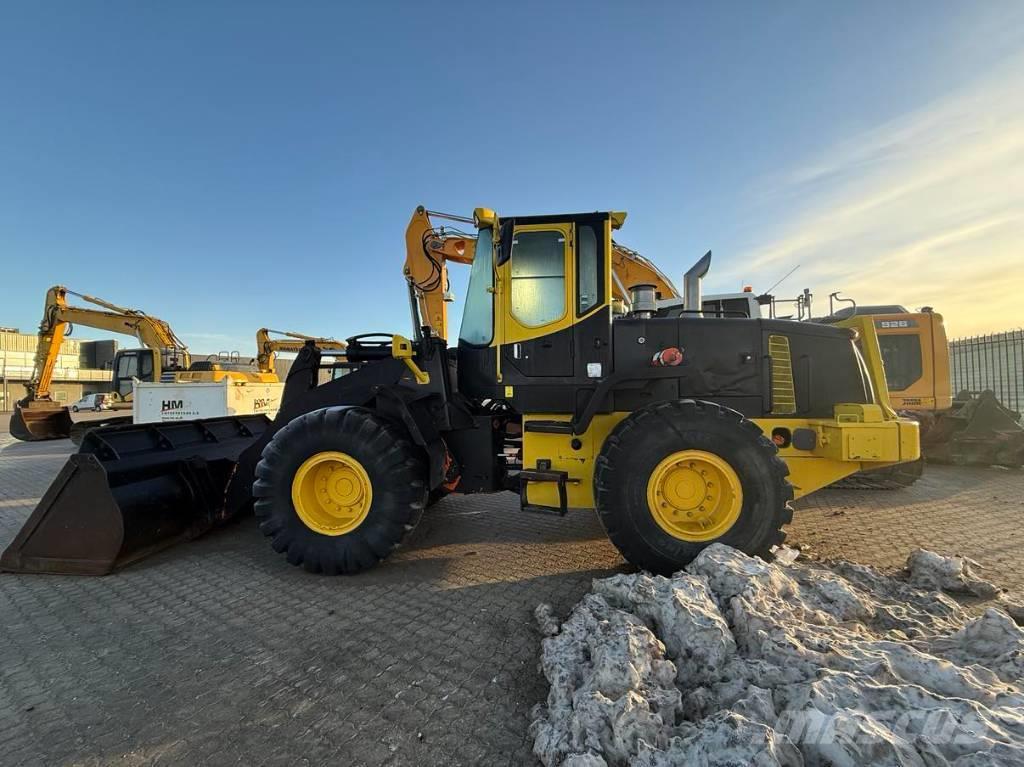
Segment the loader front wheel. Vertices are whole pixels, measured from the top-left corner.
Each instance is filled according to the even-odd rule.
[[[289,422],[263,449],[253,488],[255,513],[263,533],[271,538],[273,549],[286,555],[290,564],[303,566],[307,571],[332,575],[353,573],[371,567],[388,556],[419,520],[426,503],[426,459],[400,428],[364,408],[335,407],[312,411]]]
[[[631,564],[666,576],[682,568],[711,543],[720,542],[753,555],[765,555],[785,538],[782,527],[792,519],[793,488],[786,478],[789,472],[773,443],[762,434],[758,426],[734,410],[704,401],[686,400],[655,405],[636,411],[619,423],[606,440],[595,466],[594,489],[598,514],[614,544]]]

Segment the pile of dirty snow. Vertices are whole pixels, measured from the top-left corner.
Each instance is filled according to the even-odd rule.
[[[975,618],[938,591],[926,591],[855,564],[770,564],[716,543],[672,578],[639,574],[601,578],[562,624],[544,604],[536,612],[544,638],[540,667],[551,685],[546,705],[536,707],[531,728],[535,753],[545,765],[667,767],[671,765],[958,765],[1024,765],[1024,631],[1003,611],[992,608]],[[911,557],[910,580],[938,588],[966,583],[986,591],[974,574],[936,555]]]

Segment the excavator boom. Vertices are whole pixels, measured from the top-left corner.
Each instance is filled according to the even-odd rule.
[[[256,333],[257,356],[257,363],[260,374],[275,374],[275,363],[277,352],[289,352],[298,353],[307,343],[312,342],[318,349],[344,351],[348,345],[343,341],[331,338],[309,336],[304,334],[287,331],[279,331],[267,328],[260,328]],[[273,338],[270,334],[276,334],[285,338]]]
[[[449,289],[447,261],[464,264],[471,264],[475,255],[476,235],[467,233],[455,227],[436,226],[430,216],[472,226],[473,220],[465,217],[431,211],[420,205],[414,212],[406,230],[406,246],[407,252],[403,273],[415,292],[421,320],[439,337],[447,339],[447,303],[453,300]]]

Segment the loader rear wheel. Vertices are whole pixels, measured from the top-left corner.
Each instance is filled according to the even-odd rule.
[[[721,542],[753,555],[765,555],[785,538],[781,527],[791,521],[793,489],[786,478],[789,472],[773,443],[763,435],[759,427],[736,411],[709,402],[687,400],[657,404],[637,411],[621,421],[606,440],[595,466],[594,489],[598,514],[613,543],[630,563],[666,576],[682,568],[713,542]]]
[[[254,507],[261,531],[271,539],[274,550],[285,554],[290,564],[303,566],[307,571],[332,575],[352,573],[371,567],[388,556],[420,519],[426,502],[426,458],[399,427],[363,408],[335,407],[312,411],[291,421],[264,447],[253,487]]]

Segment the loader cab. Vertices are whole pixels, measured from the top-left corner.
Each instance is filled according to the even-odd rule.
[[[577,387],[599,378],[609,369],[611,312],[611,232],[625,219],[625,214],[597,213],[505,218],[499,221],[493,212],[477,210],[479,237],[470,276],[458,346],[459,388],[473,398],[514,400],[517,408],[524,411],[573,411]]]

